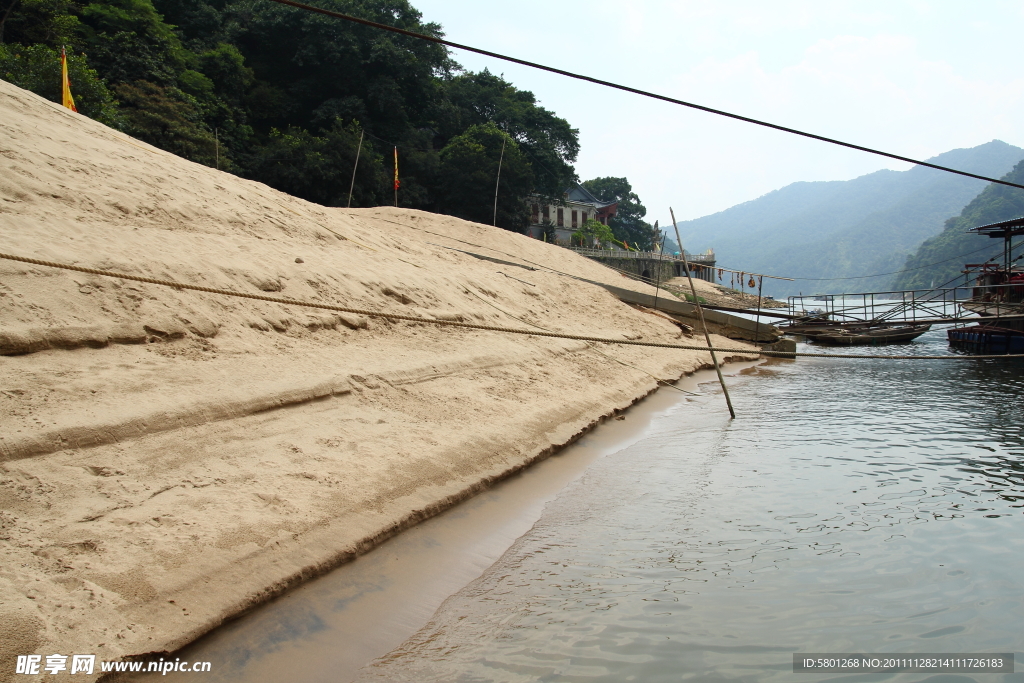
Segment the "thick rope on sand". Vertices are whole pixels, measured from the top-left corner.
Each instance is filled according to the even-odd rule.
[[[406,315],[381,311],[346,307],[279,297],[273,297],[195,285],[174,281],[151,278],[19,256],[0,252],[0,259],[168,287],[180,290],[189,290],[219,295],[236,297],[281,304],[362,315],[368,317],[513,334],[613,344],[698,351],[790,358],[800,357],[821,358],[908,360],[957,360],[1024,358],[1024,354],[982,355],[873,355],[790,352],[728,348],[641,341],[571,334],[538,330],[487,325]]]

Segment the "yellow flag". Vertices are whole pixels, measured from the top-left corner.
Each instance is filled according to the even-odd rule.
[[[66,52],[62,46],[61,58],[62,72],[62,102],[63,106],[73,111],[78,112],[70,89],[70,80],[68,74],[67,61]]]

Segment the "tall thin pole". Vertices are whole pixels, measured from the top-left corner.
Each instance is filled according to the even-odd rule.
[[[759,276],[758,281],[758,301],[755,325],[755,342],[760,342],[760,328],[759,326],[760,310],[762,306],[762,298],[763,276]]]
[[[357,153],[351,179],[347,208],[351,208],[351,205],[353,196],[355,179],[361,152],[361,148],[365,131],[361,130],[360,138],[357,149]]]
[[[664,233],[659,252],[658,269],[656,284],[656,291],[654,307],[656,310],[659,297],[661,274],[664,251],[664,244],[667,237],[667,233]]]
[[[398,208],[398,195],[397,195],[400,183],[398,173],[398,164],[397,145],[394,148],[394,206]]]
[[[498,195],[500,180],[501,167],[503,162],[503,155],[507,139],[508,138],[503,138],[503,142],[498,166],[494,200],[494,209],[492,225],[496,226],[496,219]]]
[[[216,165],[216,169],[219,170],[219,129],[215,127],[215,151]]]
[[[735,419],[736,416],[727,387],[725,383],[715,351],[713,350],[707,326],[704,317],[703,310],[700,304],[690,271],[689,265],[684,252],[681,248],[681,253],[694,301],[704,333],[707,345],[723,391],[731,417]],[[676,223],[674,212],[670,206],[670,212],[674,224]]]

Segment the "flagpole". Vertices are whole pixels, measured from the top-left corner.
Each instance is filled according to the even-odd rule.
[[[755,343],[760,343],[760,313],[762,305],[763,276],[758,276],[758,302],[756,319],[755,324]]]
[[[501,167],[502,165],[504,151],[507,139],[503,137],[503,142],[498,166],[494,200],[494,210],[492,222],[492,226],[496,226],[496,219],[498,195],[500,180]]]
[[[398,169],[398,162],[397,145],[394,148],[394,167],[395,171],[394,176],[394,206],[398,208],[398,199],[397,194],[399,186]]]
[[[351,179],[347,208],[351,208],[351,206],[357,169],[361,152],[361,148],[365,131],[361,130],[360,138],[357,149],[357,153]]]
[[[662,273],[661,274],[662,269],[664,246],[665,241],[667,238],[667,233],[664,232],[659,251],[659,258],[657,268],[658,269],[655,299],[654,304],[654,309],[657,310],[657,307],[660,290],[660,284]]]

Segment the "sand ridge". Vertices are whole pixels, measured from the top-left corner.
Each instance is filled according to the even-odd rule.
[[[368,319],[0,261],[0,633],[0,681],[11,678],[16,654],[94,653],[104,660],[175,649],[267,598],[364,551],[373,544],[568,443],[593,424],[655,389],[654,377],[671,380],[709,364],[708,353],[634,347],[593,347],[586,343]],[[169,155],[0,80],[0,252],[216,287],[438,318],[510,326],[532,324],[563,332],[688,343],[677,325],[622,304],[603,289],[552,271],[654,292],[572,252],[491,227],[422,212],[385,207],[347,210],[322,207]]]

